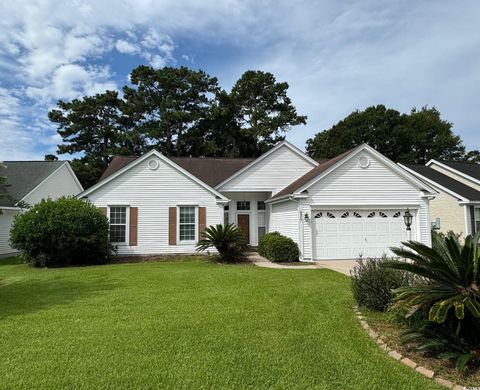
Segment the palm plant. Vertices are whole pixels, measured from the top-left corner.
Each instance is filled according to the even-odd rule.
[[[247,244],[242,232],[235,224],[226,224],[224,225],[218,224],[215,226],[210,226],[206,228],[202,234],[201,240],[197,243],[196,247],[197,251],[204,251],[210,248],[216,248],[222,261],[227,262],[233,262],[242,259],[247,248]]]
[[[463,353],[449,355],[462,359],[462,367],[473,360],[480,359],[480,274],[479,270],[480,254],[479,242],[480,232],[475,235],[466,237],[464,245],[459,242],[458,238],[452,235],[444,238],[438,235],[433,235],[432,248],[418,242],[412,241],[402,243],[406,248],[391,248],[392,252],[409,261],[395,260],[387,261],[382,265],[389,268],[407,271],[418,277],[413,285],[401,287],[396,290],[394,309],[398,309],[407,313],[407,317],[419,313],[425,313],[428,321],[442,325],[441,329],[446,330],[463,344],[470,346],[470,350]],[[424,339],[425,351],[431,345],[430,350],[443,353],[454,352],[455,348],[447,348],[448,343],[443,342],[442,347],[432,339],[431,326],[418,329],[411,335],[410,339],[417,337]]]

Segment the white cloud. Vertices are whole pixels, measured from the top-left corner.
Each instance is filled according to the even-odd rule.
[[[123,74],[118,77],[107,65],[119,54],[146,61],[156,67],[175,64],[175,56],[186,40],[190,46],[181,59],[202,64],[202,57],[190,47],[229,48],[226,52],[219,51],[214,61],[208,58],[212,73],[228,88],[246,69],[261,69],[273,72],[279,81],[289,81],[291,95],[299,113],[309,115],[309,126],[297,128],[288,138],[303,148],[305,140],[319,130],[329,127],[354,109],[381,102],[406,111],[412,106],[436,105],[448,120],[453,121],[470,147],[478,147],[478,111],[480,72],[480,34],[477,17],[480,5],[476,0],[466,0],[461,7],[453,3],[375,0],[338,2],[331,0],[294,2],[215,0],[160,1],[140,0],[115,1],[75,0],[70,2],[17,0],[0,2],[0,15],[7,15],[0,24],[0,82],[3,87],[0,103],[1,132],[16,150],[33,151],[40,135],[46,144],[53,143],[54,130],[44,118],[56,99],[68,99],[117,87],[114,80],[125,78]],[[9,150],[0,145],[0,159]]]
[[[126,54],[134,54],[138,53],[139,50],[137,46],[126,40],[121,39],[117,41],[115,45],[116,49],[121,53]]]

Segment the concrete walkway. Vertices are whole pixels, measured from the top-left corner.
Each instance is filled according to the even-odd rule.
[[[327,268],[344,274],[348,276],[350,276],[350,272],[353,268],[355,264],[355,260],[325,260],[323,261],[318,261],[314,262],[318,265],[318,268]]]
[[[257,266],[265,268],[286,269],[318,269],[325,268],[333,270],[344,274],[348,276],[350,275],[350,271],[353,267],[355,262],[354,260],[322,261],[317,261],[309,263],[307,262],[303,263],[306,265],[291,265],[275,263],[261,256],[256,252],[250,252],[247,256],[250,262]]]

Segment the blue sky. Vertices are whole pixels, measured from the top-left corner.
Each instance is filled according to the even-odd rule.
[[[246,69],[258,69],[272,72],[279,81],[287,81],[290,85],[289,93],[300,114],[308,116],[308,125],[293,128],[286,138],[303,149],[306,139],[337,122],[354,110],[377,104],[383,104],[401,111],[408,111],[414,106],[436,106],[444,118],[452,122],[468,149],[480,149],[480,27],[480,2],[475,0],[458,2],[446,1],[390,1],[385,0],[341,1],[212,1],[82,0],[62,1],[3,1],[0,5],[0,159],[43,159],[44,154],[54,152],[60,140],[53,125],[47,120],[47,114],[58,99],[69,99],[110,89],[120,89],[127,82],[130,70],[140,64],[179,66],[183,65],[203,69],[218,78],[223,87],[229,89]]]

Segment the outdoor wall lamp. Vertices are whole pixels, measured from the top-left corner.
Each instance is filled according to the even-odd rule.
[[[309,220],[309,214],[306,212],[304,216],[305,223],[306,221],[308,224]]]
[[[403,217],[404,218],[404,222],[406,226],[406,230],[409,231],[411,231],[411,227],[413,219],[413,215],[410,213],[409,209],[407,209]]]

